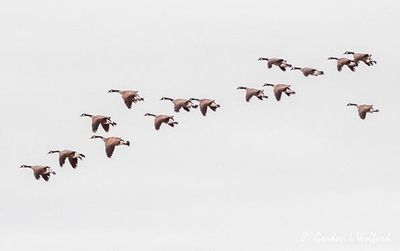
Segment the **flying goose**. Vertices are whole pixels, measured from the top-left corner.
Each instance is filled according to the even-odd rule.
[[[108,137],[106,138],[101,136],[95,135],[94,135],[90,138],[93,139],[99,138],[103,140],[105,144],[105,149],[107,157],[110,158],[112,157],[114,150],[116,146],[123,145],[130,146],[130,142],[117,137]]]
[[[261,57],[257,60],[262,61],[267,61],[267,67],[270,68],[274,65],[278,67],[283,71],[286,71],[287,66],[288,67],[292,67],[292,65],[287,63],[287,61],[283,59],[279,58],[269,58]]]
[[[320,71],[316,69],[309,67],[292,67],[291,70],[300,70],[306,78],[307,77],[310,75],[315,76],[323,75],[325,73],[322,71]]]
[[[206,99],[190,98],[191,102],[192,101],[194,100],[199,102],[199,104],[200,110],[203,116],[206,116],[207,110],[207,108],[209,108],[215,112],[217,108],[221,108],[219,107],[221,106],[214,101],[216,100]]]
[[[118,90],[112,89],[107,92],[109,93],[113,93],[115,92],[120,93],[128,109],[131,109],[132,105],[132,103],[136,103],[138,101],[144,101],[144,98],[143,98],[138,95],[138,91],[126,90]]]
[[[46,182],[48,181],[51,174],[56,175],[56,174],[49,166],[33,165],[35,166],[25,165],[21,165],[20,168],[29,168],[33,170],[34,177],[38,180],[39,180],[41,176]]]
[[[346,65],[350,70],[354,72],[357,65],[355,61],[347,58],[341,58],[333,57],[329,57],[328,60],[337,60],[337,70],[340,71],[342,70],[343,66],[345,66]]]
[[[98,115],[93,115],[85,113],[83,113],[82,112],[81,117],[91,117],[92,119],[92,129],[93,133],[96,133],[100,124],[107,133],[109,130],[109,126],[116,126],[117,124],[110,119],[112,118],[108,116]]]
[[[352,103],[348,103],[347,106],[356,106],[358,111],[359,116],[363,121],[366,117],[366,114],[369,113],[379,112],[379,110],[373,108],[373,105],[362,104],[360,105]]]
[[[156,130],[159,130],[162,124],[163,123],[164,123],[172,127],[173,127],[179,123],[175,121],[174,120],[174,116],[164,115],[157,115],[149,113],[147,113],[143,116],[151,116],[155,118],[154,121],[154,126]]]
[[[191,108],[197,109],[196,108],[199,106],[194,104],[188,99],[174,99],[166,97],[162,97],[160,100],[168,100],[172,102],[174,106],[174,110],[175,112],[179,112],[181,108],[188,112],[189,112]]]
[[[275,96],[277,101],[280,101],[282,93],[284,93],[288,96],[295,94],[296,94],[295,92],[290,89],[291,85],[281,84],[273,84],[265,83],[262,87],[269,86],[273,87],[274,93]]]
[[[367,53],[356,53],[351,51],[347,51],[343,54],[348,55],[353,55],[354,61],[357,67],[360,61],[364,62],[366,65],[371,66],[374,64],[376,64],[378,63],[374,60],[372,60],[372,55]]]
[[[86,156],[82,154],[75,151],[67,150],[51,150],[53,151],[49,151],[48,154],[58,153],[59,155],[59,164],[61,168],[64,164],[66,159],[68,158],[70,165],[74,168],[76,168],[78,163],[78,159],[82,160]]]
[[[243,87],[244,86],[240,86],[236,88],[239,90],[246,90],[245,98],[246,102],[249,102],[252,97],[254,96],[260,100],[266,99],[269,97],[265,95],[264,94],[264,90],[257,89],[253,88]]]

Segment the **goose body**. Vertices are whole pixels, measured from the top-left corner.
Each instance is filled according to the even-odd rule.
[[[280,68],[282,71],[286,71],[287,66],[288,67],[292,67],[292,65],[287,63],[287,61],[281,58],[269,58],[261,57],[257,60],[263,61],[267,61],[267,66],[269,69],[273,67],[271,66],[276,66]]]
[[[379,112],[379,110],[373,108],[373,105],[361,104],[348,103],[347,106],[356,106],[358,111],[359,116],[363,121],[366,117],[367,112],[368,113],[372,113]]]
[[[48,154],[58,153],[59,157],[59,164],[61,168],[65,163],[65,161],[68,157],[68,160],[72,168],[76,168],[78,163],[78,160],[82,160],[86,156],[82,154],[75,151],[69,150],[51,150],[53,151],[49,151]]]
[[[300,70],[306,78],[307,77],[310,75],[315,76],[323,75],[325,73],[322,71],[320,71],[314,68],[308,67],[292,67],[291,70]]]
[[[154,126],[156,130],[159,130],[162,124],[164,123],[170,126],[171,127],[173,127],[179,123],[174,120],[174,116],[166,115],[156,115],[149,113],[147,113],[143,116],[150,116],[154,117]]]
[[[218,109],[216,108],[220,108],[220,105],[215,102],[215,100],[209,99],[204,99],[193,98],[189,99],[192,101],[193,100],[198,101],[199,103],[200,110],[203,116],[206,116],[208,108],[215,112]]]
[[[245,99],[248,103],[253,96],[259,99],[260,100],[266,99],[269,97],[265,95],[264,94],[264,90],[240,86],[236,89],[241,90],[245,90]]]
[[[138,101],[144,101],[144,99],[138,95],[138,91],[128,90],[118,90],[112,89],[107,92],[111,93],[115,93],[115,92],[120,94],[124,102],[128,109],[131,109],[132,107],[132,103],[136,103]]]
[[[290,89],[291,85],[283,84],[269,84],[267,83],[262,86],[269,86],[273,87],[274,93],[275,96],[277,101],[280,101],[282,94],[283,93],[284,93],[288,96],[290,96],[297,93]]]
[[[130,146],[130,142],[118,137],[104,137],[96,135],[94,135],[90,138],[93,139],[98,138],[102,139],[105,144],[105,148],[106,154],[108,158],[111,158],[115,149],[116,146],[123,145]]]
[[[199,106],[194,104],[188,99],[174,99],[166,97],[162,97],[161,100],[168,100],[172,102],[174,106],[174,111],[179,113],[180,109],[184,109],[185,111],[189,112],[191,108],[197,109],[196,108]]]
[[[49,166],[35,165],[32,166],[28,165],[23,165],[19,168],[30,168],[33,172],[35,179],[38,180],[41,178],[45,180],[47,182],[49,179],[51,174],[56,175],[56,174]]]
[[[108,116],[98,115],[93,115],[85,113],[84,113],[80,115],[82,116],[80,117],[91,117],[92,121],[92,132],[94,133],[98,132],[97,131],[100,124],[104,130],[104,131],[108,132],[109,130],[110,124],[111,126],[115,126],[118,124],[110,119],[112,118]]]

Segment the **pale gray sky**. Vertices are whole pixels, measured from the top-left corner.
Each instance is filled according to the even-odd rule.
[[[3,162],[0,186],[0,250],[311,250],[398,250],[400,246],[399,159],[399,119],[398,32],[400,5],[398,1],[312,1],[92,1],[10,0],[0,2],[1,45],[0,50],[0,100],[3,122],[0,147]],[[198,110],[176,114],[177,127],[154,131],[152,119],[142,116],[147,112],[172,114],[172,104],[159,100],[161,96],[215,98],[222,108],[204,118]],[[118,124],[109,134],[131,140],[131,148],[119,147],[111,160],[106,158],[102,142],[90,140],[90,119],[78,117],[82,112],[110,115]],[[267,101],[244,103],[244,92],[236,90],[238,84],[259,88],[264,82],[292,84],[297,94],[278,103],[272,97],[272,90],[266,87]],[[339,56],[346,50],[372,53],[378,64],[372,67],[360,66],[354,74],[346,69],[338,74],[334,63],[326,60],[329,56]],[[285,58],[295,65],[316,67],[325,71],[326,76],[305,78],[298,72],[282,72],[276,68],[269,70],[257,60],[259,56]],[[57,149],[75,149],[87,155],[76,170],[58,167],[56,157],[45,153]],[[22,164],[43,164],[52,166],[57,173],[48,183],[34,180],[31,171],[17,168]],[[139,90],[145,101],[128,110],[118,95],[105,93],[111,88]],[[373,104],[382,111],[360,121],[354,107],[345,107],[348,102]],[[350,241],[349,235],[371,233],[389,237],[386,242]],[[327,238],[333,235],[345,236],[345,242],[321,241],[320,235]]]

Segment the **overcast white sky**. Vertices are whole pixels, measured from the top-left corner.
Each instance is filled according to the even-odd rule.
[[[315,1],[109,1],[2,0],[0,4],[0,101],[2,116],[1,144],[2,162],[0,188],[0,250],[342,250],[396,250],[400,249],[399,116],[398,33],[400,1]],[[159,100],[161,96],[215,98],[222,108],[204,118],[198,110],[176,114],[177,128],[162,127],[160,131],[154,131],[152,119],[143,116],[145,112],[173,114],[172,104]],[[131,140],[131,147],[118,147],[112,159],[106,159],[102,141],[90,140],[90,119],[78,117],[82,112],[109,115],[119,124],[108,133]],[[238,85],[259,87],[266,82],[290,83],[297,94],[276,103],[270,88],[266,89],[269,100],[244,103],[244,91],[235,90]],[[378,64],[372,67],[360,66],[354,74],[346,69],[338,74],[334,62],[327,61],[328,56],[339,56],[347,50],[372,53]],[[315,67],[325,71],[325,76],[304,78],[299,72],[282,72],[276,68],[269,70],[257,60],[259,56],[285,58],[294,65]],[[58,149],[75,149],[88,156],[75,171],[69,167],[60,168],[56,157],[45,153]],[[57,173],[48,183],[35,180],[31,171],[17,168],[22,164],[49,164]],[[145,100],[128,111],[119,95],[106,93],[110,88],[139,90]],[[365,121],[360,120],[354,107],[345,107],[348,102],[373,104],[382,112],[369,115]],[[350,235],[372,233],[388,237],[386,242],[350,241]],[[345,237],[343,242],[320,241],[318,236],[329,237],[334,235]]]

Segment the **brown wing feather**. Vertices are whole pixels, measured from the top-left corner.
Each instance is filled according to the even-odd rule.
[[[100,122],[99,120],[92,120],[92,130],[94,133],[97,132]]]
[[[254,93],[249,90],[246,90],[246,95],[245,96],[246,102],[249,102],[252,97],[254,94]]]
[[[280,101],[282,95],[282,91],[284,90],[276,89],[274,90],[274,94],[275,96],[277,101]]]
[[[360,118],[364,120],[366,118],[367,110],[365,109],[358,109],[358,113]]]
[[[44,173],[46,174],[41,174],[41,177],[47,182],[49,180],[50,174],[48,173]]]
[[[68,157],[69,162],[73,168],[76,168],[77,167],[78,159],[75,157],[72,156]]]
[[[129,110],[130,109],[132,108],[133,98],[132,96],[127,96],[129,97],[123,97],[124,102]]]
[[[102,128],[107,132],[109,131],[109,124],[105,123],[101,123]]]
[[[106,154],[108,158],[111,158],[113,154],[115,147],[114,145],[106,145],[106,149],[104,150],[106,150]]]
[[[206,116],[208,105],[204,104],[200,104],[200,110],[203,116]]]
[[[159,118],[155,118],[154,125],[156,130],[159,130],[161,126],[161,125],[163,122],[163,120]]]
[[[60,155],[59,158],[59,162],[61,168],[64,164],[67,157],[66,155]]]

